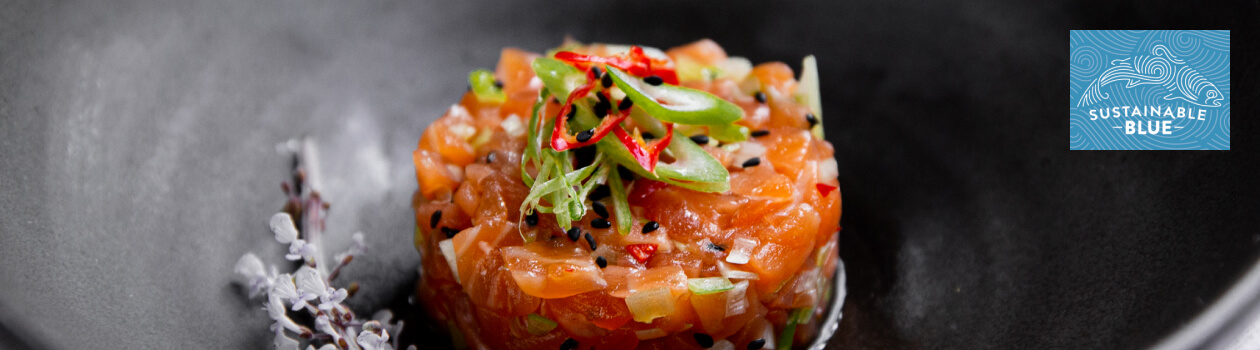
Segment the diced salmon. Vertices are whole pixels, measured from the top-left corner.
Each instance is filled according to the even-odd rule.
[[[604,336],[630,322],[632,316],[623,299],[613,297],[607,291],[603,290],[578,294],[560,299],[549,299],[544,303],[543,308],[546,316],[551,317],[562,327],[571,334],[577,337],[587,339],[594,339]]]
[[[764,224],[749,228],[749,233],[759,239],[762,244],[754,250],[749,263],[745,265],[749,270],[759,275],[759,279],[752,283],[760,293],[773,293],[781,287],[805,261],[813,249],[815,234],[818,228],[820,218],[811,205],[802,203],[789,207],[784,211],[766,218]]]
[[[681,46],[672,48],[665,52],[670,58],[676,61],[684,59],[692,60],[700,64],[707,65],[713,65],[727,59],[727,53],[715,42],[706,38]]]
[[[420,190],[426,198],[435,199],[445,197],[449,198],[453,190],[458,184],[452,177],[439,155],[435,152],[423,149],[418,149],[413,152],[413,160],[416,170],[416,174],[419,184]]]
[[[514,280],[526,294],[546,299],[561,298],[606,288],[608,283],[602,278],[602,274],[591,257],[575,244],[565,244],[559,241],[549,241],[547,242],[537,242],[522,246],[503,247],[502,252],[506,267],[511,273]]]
[[[793,195],[793,183],[789,178],[775,171],[776,167],[772,167],[763,165],[730,172],[731,193],[744,196],[783,200],[787,199]]]
[[[754,66],[752,73],[758,80],[763,91],[771,89],[775,89],[783,98],[790,99],[795,90],[797,84],[792,69],[786,64],[782,62],[768,62]],[[772,95],[768,91],[766,95]]]

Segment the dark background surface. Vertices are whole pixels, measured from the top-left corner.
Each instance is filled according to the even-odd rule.
[[[1077,1],[877,2],[825,1],[794,3],[558,2],[457,3],[287,0],[186,3],[25,1],[0,1],[0,322],[9,329],[0,339],[23,338],[41,348],[263,348],[269,341],[266,316],[230,282],[232,264],[247,250],[275,262],[283,255],[266,230],[266,219],[284,202],[276,185],[286,177],[288,160],[274,145],[307,134],[321,147],[324,197],[332,201],[330,247],[344,246],[350,231],[365,231],[374,254],[351,265],[344,274],[362,282],[365,290],[350,303],[363,313],[409,295],[418,258],[410,245],[412,219],[407,204],[415,185],[409,156],[422,129],[459,98],[469,69],[494,66],[500,47],[513,46],[540,52],[558,44],[566,33],[584,41],[637,43],[664,48],[708,37],[754,62],[779,60],[798,68],[801,56],[818,55],[828,138],[837,147],[844,202],[842,255],[848,265],[850,293],[835,348],[1141,348],[1155,343],[1208,306],[1260,256],[1260,162],[1256,147],[1256,39],[1260,2]],[[1068,152],[1068,29],[1232,29],[1233,150],[1186,152]]]

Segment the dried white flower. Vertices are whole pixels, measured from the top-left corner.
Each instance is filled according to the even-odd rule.
[[[296,285],[295,297],[293,298],[294,304],[292,310],[298,310],[309,305],[307,302],[313,300],[326,294],[326,288],[323,279],[316,270],[307,266],[303,265],[296,273],[294,278]]]
[[[383,331],[378,321],[370,321],[363,324],[363,331],[357,336],[357,343],[366,350],[377,350],[392,349],[392,345],[388,344],[389,336],[387,332]]]
[[[342,339],[342,335],[333,327],[328,316],[326,315],[319,315],[315,320],[315,329],[321,332],[329,335],[333,337],[333,342],[336,343]]]
[[[287,260],[305,260],[303,265],[293,273],[278,274],[276,267],[272,264],[268,274],[268,267],[254,253],[246,253],[237,262],[234,269],[241,283],[249,289],[251,297],[267,291],[267,299],[263,303],[263,308],[274,322],[268,328],[276,334],[272,344],[278,349],[297,350],[313,336],[312,332],[327,334],[327,338],[322,335],[316,338],[331,339],[318,349],[308,342],[306,350],[341,350],[341,345],[345,345],[346,350],[358,350],[362,348],[370,350],[394,350],[388,333],[401,331],[402,322],[393,324],[370,321],[363,324],[363,332],[357,332],[355,325],[365,320],[357,318],[351,310],[342,304],[350,293],[346,289],[333,287],[330,282],[354,256],[364,254],[368,249],[361,231],[352,235],[353,245],[344,253],[338,255],[339,264],[331,271],[315,269],[315,258],[320,248],[317,244],[301,239],[292,217],[286,213],[277,213],[271,217],[269,224],[277,242],[290,245]],[[298,324],[288,316],[288,312],[304,310],[314,317],[314,329]],[[375,314],[385,322],[392,318],[392,314],[386,312]],[[306,205],[317,208],[321,203],[317,200],[305,201]],[[290,338],[288,332],[298,335],[301,339]],[[319,300],[317,305],[311,304],[315,298]]]
[[[274,294],[269,294],[269,301],[264,303],[264,309],[267,311],[270,318],[276,322],[271,325],[271,330],[280,333],[284,330],[288,330],[297,333],[301,332],[300,327],[287,316],[283,302],[280,298]]]
[[[298,298],[298,294],[291,274],[286,273],[278,276],[273,280],[273,286],[270,291],[270,294],[278,297],[283,300],[293,300]]]
[[[325,294],[319,297],[320,303],[317,308],[325,311],[329,311],[337,306],[347,298],[348,292],[343,288],[334,290],[332,287],[328,287]]]
[[[315,256],[318,250],[316,245],[307,243],[304,239],[296,239],[290,243],[289,252],[285,257],[289,260],[294,261],[306,259],[314,259]]]
[[[272,266],[270,276],[266,272],[264,266],[260,259],[252,253],[247,253],[238,260],[235,266],[235,271],[241,278],[241,283],[245,285],[250,291],[250,297],[252,298],[268,290],[272,287],[273,281],[276,275],[276,268]]]
[[[289,213],[281,213],[274,214],[270,220],[270,227],[275,235],[275,238],[279,243],[286,244],[298,239],[298,232]]]
[[[308,266],[302,265],[295,274],[295,282],[299,292],[305,292],[319,296],[325,296],[328,292],[324,279],[318,271]]]
[[[275,332],[275,337],[273,343],[275,349],[284,350],[299,350],[299,343],[295,340],[285,335],[280,329]]]

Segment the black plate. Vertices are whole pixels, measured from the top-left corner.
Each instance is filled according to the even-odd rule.
[[[470,69],[494,66],[501,47],[513,46],[540,51],[559,44],[566,33],[578,39],[669,47],[707,36],[754,62],[779,60],[798,68],[801,56],[818,55],[828,136],[840,161],[844,209],[841,253],[849,269],[849,298],[834,348],[1134,348],[1150,346],[1192,319],[1227,290],[1258,257],[1260,186],[1254,140],[1257,63],[1240,53],[1253,52],[1259,7],[1255,0],[1222,4],[1155,2],[879,2],[820,1],[803,3],[577,2],[430,3],[349,1],[252,1],[183,3],[28,1],[0,9],[0,325],[0,339],[40,348],[263,348],[269,341],[266,316],[230,282],[232,263],[247,250],[277,262],[281,253],[265,228],[266,219],[283,204],[278,184],[287,176],[288,158],[274,149],[285,140],[307,134],[321,147],[324,196],[333,202],[329,231],[343,238],[361,229],[376,250],[344,272],[365,286],[350,304],[361,311],[392,304],[410,294],[418,258],[409,243],[413,219],[407,205],[415,185],[409,156],[422,129],[460,96]],[[1068,152],[1067,41],[1069,28],[1234,29],[1234,150],[1191,152]]]

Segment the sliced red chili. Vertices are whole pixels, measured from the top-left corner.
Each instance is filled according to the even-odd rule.
[[[837,187],[821,183],[816,184],[817,189],[823,197],[827,197],[831,192],[837,189]]]
[[[657,248],[656,244],[632,244],[625,247],[628,253],[638,261],[643,263],[650,259],[654,254]]]
[[[674,126],[672,123],[666,123],[666,134],[661,138],[650,142],[645,145],[620,127],[614,128],[613,131],[621,143],[626,146],[629,151],[639,165],[649,172],[655,174],[654,169],[659,159],[659,155],[668,145],[672,139],[672,133]]]
[[[573,102],[585,96],[599,83],[588,66],[587,71],[588,82],[570,93],[565,103],[561,108],[557,117],[550,142],[551,147],[557,151],[565,151],[571,149],[583,147],[596,143],[609,133],[614,127],[626,119],[629,115],[629,111],[621,111],[617,116],[604,118],[596,128],[590,138],[584,141],[579,141],[575,136],[568,134],[567,121],[567,116],[574,107]]]
[[[585,55],[567,51],[557,52],[554,57],[559,60],[569,63],[584,69],[593,64],[601,64],[613,66],[623,70],[630,74],[641,77],[656,75],[661,78],[665,83],[677,85],[678,81],[676,71],[671,68],[666,68],[668,61],[649,58],[640,46],[631,46],[629,52],[610,56]]]

